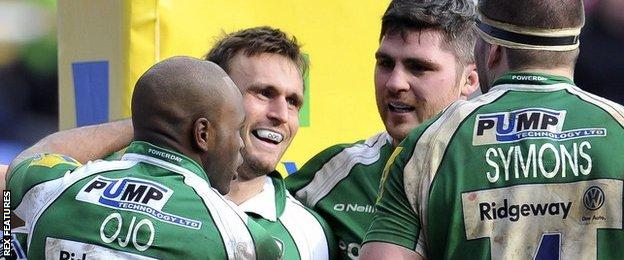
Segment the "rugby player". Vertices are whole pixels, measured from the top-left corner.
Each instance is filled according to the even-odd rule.
[[[10,165],[7,178],[8,186],[12,190],[11,205],[15,215],[24,220],[27,231],[27,257],[34,259],[81,259],[122,258],[145,259],[167,258],[172,259],[277,259],[281,257],[281,251],[270,234],[221,196],[229,191],[231,180],[237,177],[237,169],[242,163],[241,151],[243,144],[240,134],[245,117],[241,93],[224,71],[215,63],[187,57],[173,57],[157,63],[138,79],[132,98],[132,120],[134,131],[133,141],[119,160],[91,162],[85,165],[68,156],[38,150],[35,146],[21,153]]]
[[[292,141],[299,128],[299,111],[303,104],[303,76],[308,66],[301,53],[300,48],[295,38],[290,38],[282,31],[268,27],[255,27],[234,32],[223,37],[206,55],[206,59],[217,63],[230,75],[243,94],[243,105],[246,113],[245,128],[242,133],[245,146],[243,150],[243,164],[239,169],[239,177],[232,182],[232,189],[227,196],[251,217],[269,231],[284,246],[284,259],[324,259],[333,258],[335,245],[332,232],[325,221],[318,215],[302,205],[289,194],[280,173],[275,169],[282,156]]]
[[[579,50],[579,34],[584,22],[583,4],[581,0],[481,0],[478,5],[479,17],[476,27],[479,36],[475,50],[482,91],[486,94],[470,101],[459,101],[448,107],[440,116],[412,131],[399,147],[401,151],[389,168],[373,221],[364,242],[362,259],[464,259],[620,259],[624,254],[624,233],[622,229],[624,164],[624,106],[588,93],[575,86],[572,77]]]
[[[382,18],[379,48],[375,54],[376,62],[374,75],[375,91],[378,110],[386,130],[365,140],[350,144],[341,144],[330,147],[316,155],[297,172],[285,179],[292,194],[307,206],[312,208],[328,221],[337,236],[341,259],[357,259],[361,243],[373,217],[375,200],[377,196],[384,166],[392,155],[394,148],[404,139],[408,132],[423,123],[457,99],[465,99],[477,89],[478,81],[473,55],[475,36],[472,28],[475,16],[473,0],[416,1],[406,0],[396,0],[391,2]]]
[[[243,107],[246,113],[245,128],[241,132],[245,146],[243,150],[243,164],[239,169],[238,178],[231,183],[231,190],[226,197],[234,202],[254,220],[270,232],[283,250],[284,259],[330,259],[336,252],[332,232],[325,221],[318,215],[301,204],[290,195],[279,172],[274,169],[296,134],[299,126],[298,114],[303,102],[303,75],[308,65],[303,58],[297,41],[278,29],[267,27],[255,27],[234,32],[223,36],[207,54],[206,59],[219,65],[227,72],[243,94]],[[47,137],[36,145],[41,151],[56,150],[75,157],[80,163],[102,158],[126,146],[132,135],[132,125],[129,120],[120,121],[62,131]],[[107,158],[119,157],[115,154]]]

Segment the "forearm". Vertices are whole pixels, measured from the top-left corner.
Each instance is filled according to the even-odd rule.
[[[131,141],[133,137],[133,131],[131,119],[129,119],[90,126],[71,129],[54,133],[44,138],[31,147],[25,150],[16,157],[11,163],[10,169],[25,159],[39,153],[56,153],[69,156],[84,164],[88,161],[102,158],[127,146]]]
[[[388,243],[380,242],[370,242],[363,245],[361,252],[360,259],[365,260],[390,259],[395,260],[402,259],[422,260],[426,259],[416,252],[412,251],[400,246]]]

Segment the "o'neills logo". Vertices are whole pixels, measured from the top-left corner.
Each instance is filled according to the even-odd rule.
[[[356,204],[358,203],[352,204],[344,204],[340,203],[334,205],[333,209],[337,211],[344,212],[355,212],[370,213],[374,213],[375,211],[374,206],[366,204],[362,205]]]
[[[564,219],[566,219],[571,209],[572,202],[537,203],[513,204],[509,205],[508,200],[504,199],[502,205],[498,204],[495,202],[487,202],[479,203],[480,221],[503,219],[508,219],[514,222],[518,221],[521,217],[540,216],[560,216]]]

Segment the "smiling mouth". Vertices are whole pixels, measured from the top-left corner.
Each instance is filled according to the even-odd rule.
[[[391,102],[388,104],[388,108],[391,112],[400,113],[407,113],[411,112],[415,110],[415,107],[402,103],[398,102]]]
[[[257,130],[253,130],[252,133],[255,137],[263,141],[273,144],[277,144],[281,143],[283,139],[283,135],[279,133],[269,130],[263,129],[259,129]]]

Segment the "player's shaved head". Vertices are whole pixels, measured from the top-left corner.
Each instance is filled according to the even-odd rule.
[[[175,135],[183,135],[184,130],[198,117],[204,115],[211,121],[215,121],[218,114],[222,111],[223,103],[239,91],[222,69],[214,63],[188,57],[173,57],[156,64],[140,77],[135,87],[132,99],[132,116],[136,139],[142,139],[143,135],[159,135],[165,138],[175,138]]]
[[[173,57],[157,63],[138,79],[132,98],[132,118],[134,129],[135,141],[145,141],[180,152],[201,164],[208,175],[212,185],[222,193],[227,192],[230,182],[242,160],[238,153],[242,146],[239,133],[244,117],[241,92],[223,70],[217,65],[211,62],[188,57]]]

